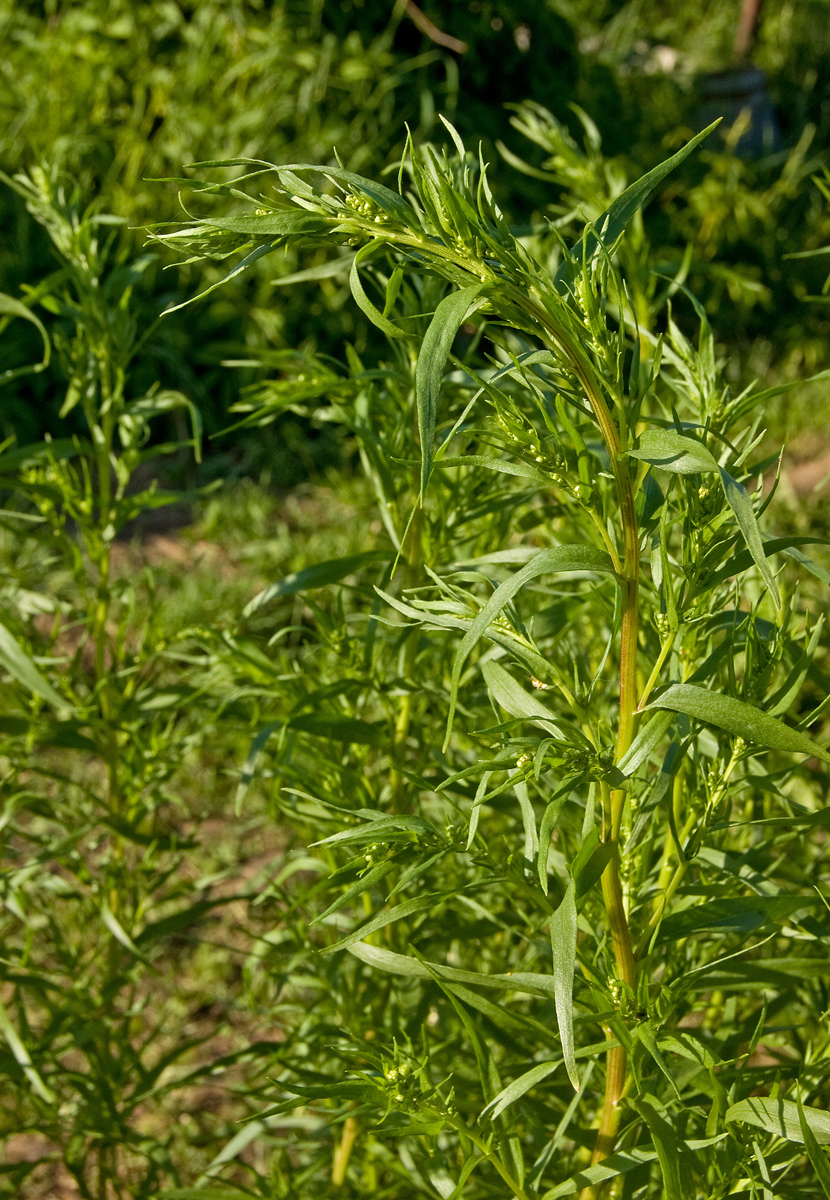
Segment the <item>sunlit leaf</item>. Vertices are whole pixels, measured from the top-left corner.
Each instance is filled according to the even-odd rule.
[[[756,743],[771,749],[815,756],[830,763],[830,753],[803,733],[788,726],[778,719],[747,703],[693,684],[672,684],[647,706],[679,712],[743,738],[747,742]]]

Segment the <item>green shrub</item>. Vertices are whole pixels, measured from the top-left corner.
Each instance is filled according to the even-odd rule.
[[[243,401],[247,424],[266,424],[288,408],[347,425],[376,494],[384,533],[361,554],[319,563],[270,585],[245,610],[248,639],[286,643],[288,670],[245,768],[240,802],[269,740],[272,804],[299,839],[296,857],[262,902],[282,904],[283,930],[261,964],[276,975],[287,1032],[281,1074],[260,1135],[299,1108],[298,1134],[279,1158],[279,1194],[444,1195],[723,1197],[747,1191],[816,1196],[827,1186],[826,933],[819,784],[830,756],[818,741],[827,699],[817,662],[823,627],[773,556],[786,553],[825,585],[830,575],[803,550],[815,538],[769,538],[758,525],[770,499],[756,483],[772,464],[753,457],[770,392],[725,385],[706,312],[678,281],[650,294],[627,289],[628,227],[649,195],[701,138],[620,194],[557,259],[537,259],[506,225],[480,168],[450,127],[456,158],[426,146],[403,161],[399,193],[338,168],[248,166],[255,209],[193,220],[159,237],[189,254],[266,256],[290,239],[346,255],[353,297],[395,350],[385,365],[278,359],[279,376]],[[196,197],[231,196],[228,184],[194,183]],[[693,345],[674,320],[681,308],[698,324]],[[312,598],[345,579],[331,603]],[[332,1149],[320,1136],[340,1129]]]

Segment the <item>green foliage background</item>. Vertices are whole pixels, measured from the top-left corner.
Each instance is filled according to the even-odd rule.
[[[44,160],[78,178],[84,198],[124,219],[124,253],[134,253],[144,236],[139,227],[175,214],[175,191],[147,181],[180,173],[187,162],[237,156],[332,163],[334,147],[347,167],[372,174],[401,152],[404,121],[420,136],[431,135],[440,109],[470,142],[483,137],[487,158],[498,159],[498,142],[524,153],[504,105],[532,99],[543,104],[579,136],[579,124],[568,105],[580,103],[600,128],[604,152],[630,179],[659,160],[695,125],[700,74],[727,64],[738,5],[694,4],[669,17],[661,4],[530,3],[525,0],[425,4],[423,12],[438,28],[467,44],[466,54],[452,53],[431,41],[396,7],[381,1],[254,3],[103,2],[26,4],[5,0],[0,10],[0,36],[6,49],[0,77],[0,167],[8,173]],[[755,164],[708,148],[682,171],[647,213],[653,243],[664,248],[668,266],[693,245],[689,282],[711,311],[718,307],[722,334],[739,351],[734,361],[761,373],[812,371],[826,361],[827,310],[803,305],[803,296],[818,291],[818,269],[783,257],[826,242],[825,208],[807,180],[830,130],[830,39],[823,0],[766,5],[755,59],[766,69],[788,147],[798,149]],[[256,271],[186,315],[167,318],[146,342],[136,370],[139,383],[184,388],[200,405],[209,433],[224,428],[226,409],[248,377],[219,363],[267,345],[333,352],[346,337],[361,349],[372,336],[337,283],[275,292],[265,271]],[[55,266],[46,241],[17,198],[4,189],[0,201],[0,288],[11,294],[42,279]],[[55,424],[54,377],[47,375],[5,391],[4,420],[25,442]],[[148,326],[176,294],[192,294],[216,275],[210,264],[172,272],[155,260],[147,265],[137,292],[140,320]],[[498,198],[519,225],[551,204],[551,188],[531,178],[499,190]],[[680,54],[674,71],[661,70],[654,49],[667,43]],[[36,351],[22,332],[9,352],[23,363]],[[288,254],[283,273],[315,264]],[[276,470],[290,483],[292,469],[286,457]]]

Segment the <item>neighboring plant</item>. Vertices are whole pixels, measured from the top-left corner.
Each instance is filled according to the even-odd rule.
[[[33,321],[50,352],[37,310],[53,313],[54,346],[65,386],[62,416],[79,406],[89,435],[1,448],[0,473],[3,565],[0,658],[4,681],[0,725],[2,872],[0,876],[0,1079],[1,1196],[43,1195],[44,1171],[57,1191],[94,1200],[156,1196],[161,1182],[177,1182],[182,1168],[199,1175],[222,1142],[225,1123],[246,1112],[244,1103],[215,1118],[217,1146],[195,1156],[183,1125],[167,1114],[188,1113],[188,1089],[208,1078],[220,1055],[225,1068],[238,1061],[237,1049],[210,1050],[225,1021],[216,1014],[207,1027],[188,1012],[216,1002],[217,979],[227,978],[226,954],[221,973],[198,982],[212,960],[203,954],[194,970],[188,932],[234,897],[234,887],[214,895],[209,856],[197,857],[198,839],[183,829],[182,775],[201,773],[205,787],[213,774],[204,748],[195,773],[192,758],[203,746],[216,714],[199,667],[186,657],[186,628],[163,637],[157,613],[157,585],[150,570],[124,568],[127,525],[183,495],[157,486],[159,456],[190,457],[199,450],[199,416],[185,396],[160,389],[134,394],[129,369],[142,341],[129,300],[148,260],[128,261],[118,249],[117,219],[81,205],[77,187],[45,171],[3,180],[23,198],[31,215],[48,231],[57,259],[53,273],[19,299],[0,296],[0,314]],[[193,420],[178,444],[150,445],[154,421],[171,412]],[[244,1046],[245,1059],[267,1058],[271,1048]]]
[[[247,0],[229,6],[221,0],[202,0],[196,5],[158,0],[139,5],[123,0],[48,0],[42,5],[11,3],[0,6],[0,39],[6,50],[0,84],[0,168],[10,174],[47,160],[79,180],[84,196],[99,195],[104,207],[124,219],[123,242],[136,246],[134,230],[158,212],[158,186],[149,180],[177,171],[179,162],[243,155],[316,160],[335,146],[348,167],[369,172],[384,161],[392,145],[399,147],[402,122],[431,124],[436,103],[452,111],[458,88],[451,57],[430,42],[408,54],[394,48],[393,4],[345,20],[340,2],[262,4]],[[138,386],[147,387],[156,379],[185,391],[199,403],[208,432],[221,427],[237,378],[218,366],[228,347],[245,339],[251,345],[298,340],[292,305],[275,306],[269,281],[250,278],[232,302],[206,308],[198,319],[157,329],[132,369]],[[0,238],[0,289],[12,294],[48,271],[49,248],[14,195],[0,193],[0,218],[8,237]],[[26,381],[5,391],[4,418],[25,441],[62,427],[51,385]],[[178,283],[148,264],[134,292],[133,307],[146,327],[169,301]],[[330,337],[353,336],[354,323],[333,292],[317,290],[312,300],[320,306],[317,327],[321,348],[331,348]],[[184,286],[201,286],[205,267],[199,264]],[[29,338],[26,350],[33,357],[36,342]]]
[[[267,725],[254,742],[239,800],[272,737],[272,803],[305,844],[263,899],[286,923],[261,963],[279,980],[284,1072],[260,1133],[271,1145],[283,1113],[304,1106],[293,1143],[279,1154],[277,1195],[465,1196],[552,1200],[569,1194],[716,1200],[731,1195],[830,1196],[826,875],[821,850],[830,813],[818,799],[830,756],[819,741],[827,696],[818,662],[824,617],[813,618],[773,556],[786,553],[826,586],[830,575],[801,549],[818,538],[768,538],[758,524],[772,497],[761,482],[776,460],[753,460],[770,391],[731,392],[722,379],[707,314],[676,280],[674,299],[641,291],[647,322],[631,305],[625,276],[627,228],[650,195],[706,134],[618,195],[549,270],[511,230],[492,198],[485,173],[449,126],[458,155],[409,148],[396,191],[338,168],[250,163],[234,184],[193,183],[196,195],[240,199],[248,188],[255,209],[195,219],[157,236],[190,256],[246,254],[234,273],[294,240],[345,251],[354,301],[393,342],[394,360],[377,368],[282,356],[279,377],[244,400],[247,424],[267,423],[287,407],[349,428],[375,491],[385,534],[362,555],[320,563],[274,583],[248,606],[235,646],[241,688],[257,647],[286,664]],[[346,579],[332,607],[307,594]],[[697,326],[696,345],[683,333],[671,305]],[[270,620],[268,604],[296,606]]]

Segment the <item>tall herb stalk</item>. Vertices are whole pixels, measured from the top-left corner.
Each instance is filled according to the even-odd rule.
[[[292,240],[340,248],[355,302],[395,347],[392,365],[367,370],[353,355],[346,373],[323,362],[278,359],[281,376],[252,395],[247,423],[264,423],[291,406],[352,428],[387,532],[366,556],[322,564],[275,584],[250,604],[245,620],[261,619],[264,606],[387,562],[376,597],[333,619],[309,599],[320,643],[333,653],[334,675],[314,689],[300,672],[290,702],[256,740],[246,778],[271,734],[281,732],[276,761],[284,814],[331,858],[332,877],[282,901],[298,914],[334,888],[337,897],[314,919],[347,934],[324,949],[349,951],[336,985],[342,1034],[334,1049],[312,1038],[287,1050],[280,1097],[266,1119],[303,1104],[333,1104],[342,1131],[331,1174],[333,1185],[389,1187],[401,1164],[427,1195],[724,1197],[737,1194],[828,1195],[824,988],[826,919],[819,862],[805,847],[827,817],[810,782],[830,757],[818,740],[826,697],[815,694],[823,618],[799,614],[796,592],[774,556],[786,553],[826,586],[830,577],[803,549],[814,537],[769,538],[758,524],[771,499],[760,484],[778,456],[756,458],[767,391],[732,393],[722,380],[708,316],[677,279],[656,293],[642,253],[626,253],[627,229],[646,200],[709,131],[618,195],[572,244],[538,258],[498,211],[485,172],[448,124],[456,155],[409,145],[394,190],[336,167],[278,166],[245,160],[203,166],[246,168],[234,182],[187,184],[204,201],[252,199],[254,208],[206,216],[156,236],[192,256],[245,254],[231,276]],[[379,1008],[371,996],[385,973],[402,989]],[[479,1097],[464,1078],[463,1047],[477,1064]],[[442,745],[434,743],[436,704],[447,718]]]

